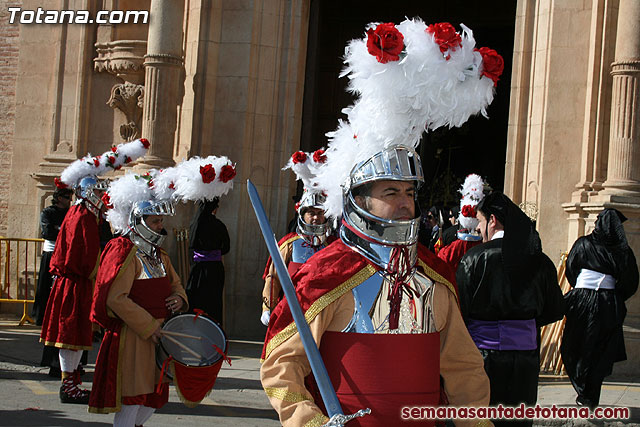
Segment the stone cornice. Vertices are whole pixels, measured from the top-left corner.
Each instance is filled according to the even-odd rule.
[[[94,70],[98,72],[107,72],[121,77],[126,80],[131,80],[123,77],[126,75],[144,75],[143,64],[148,42],[141,40],[118,40],[105,43],[96,43],[95,45],[98,55],[94,60]]]

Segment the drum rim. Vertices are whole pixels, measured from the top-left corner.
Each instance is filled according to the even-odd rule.
[[[196,368],[197,367],[209,367],[223,361],[227,355],[229,343],[228,336],[220,324],[214,319],[205,313],[201,314],[197,314],[189,312],[184,313],[175,313],[164,320],[161,329],[162,329],[171,321],[179,317],[189,316],[193,318],[198,317],[202,317],[211,322],[218,327],[224,338],[224,346],[223,353],[225,354],[211,364],[202,366],[198,365],[188,365],[178,360],[174,359],[174,362],[178,362],[185,366]],[[160,347],[167,357],[161,362],[156,356],[156,365],[161,369],[165,359],[170,356],[170,354],[163,344],[162,339],[160,339],[157,346]],[[167,371],[166,376],[167,374],[172,380],[173,378]]]

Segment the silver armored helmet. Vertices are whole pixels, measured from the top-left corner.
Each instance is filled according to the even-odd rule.
[[[311,208],[323,209],[321,205],[325,202],[326,196],[319,192],[308,191],[306,187],[299,203],[297,221],[297,226],[296,231],[306,242],[315,247],[324,244],[331,231],[331,229],[327,219],[325,217],[325,222],[321,224],[309,224],[304,221],[304,216],[308,209]]]
[[[97,216],[99,216],[101,210],[104,206],[102,199],[95,191],[105,191],[108,189],[110,181],[108,179],[100,180],[93,176],[86,176],[79,181],[75,189],[76,197],[80,198],[85,201],[85,206],[93,213]]]
[[[394,146],[379,152],[363,162],[356,165],[350,173],[348,186],[343,187],[343,226],[340,233],[343,241],[376,264],[386,269],[390,266],[390,260],[393,249],[399,247],[407,247],[410,265],[414,266],[417,259],[417,245],[420,215],[410,220],[394,220],[377,217],[356,203],[354,192],[358,193],[365,185],[378,181],[386,180],[416,182],[416,189],[424,183],[424,177],[419,156],[414,149],[404,146]]]
[[[168,215],[173,216],[175,213],[173,202],[168,200],[144,200],[134,204],[129,215],[129,223],[130,231],[129,236],[132,242],[144,253],[149,256],[157,257],[157,248],[161,246],[167,236],[167,232],[163,229],[160,233],[156,232],[149,227],[145,221],[145,218],[150,215]]]

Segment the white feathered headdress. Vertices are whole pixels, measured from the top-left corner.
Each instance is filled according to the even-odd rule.
[[[126,143],[122,143],[113,147],[108,151],[99,156],[93,157],[89,154],[86,156],[71,163],[61,174],[60,179],[54,179],[55,185],[59,188],[64,188],[68,187],[75,188],[82,179],[90,176],[97,177],[109,171],[121,169],[124,165],[128,164],[145,155],[150,145],[148,140],[142,138]]]
[[[464,183],[459,191],[462,195],[460,202],[460,211],[458,219],[461,228],[473,231],[475,230],[478,224],[476,207],[484,197],[484,186],[485,184],[482,178],[476,174],[470,174],[465,179]]]
[[[359,97],[354,104],[343,110],[349,121],[340,121],[336,130],[327,134],[330,142],[326,154],[328,161],[320,170],[315,183],[327,193],[326,210],[329,215],[340,215],[342,210],[342,190],[348,183],[349,175],[354,167],[384,149],[396,146],[416,148],[424,131],[444,126],[461,126],[470,116],[480,113],[486,116],[486,109],[493,99],[494,87],[503,68],[502,58],[493,50],[486,48],[476,49],[472,31],[463,25],[461,35],[448,22],[427,26],[419,19],[406,20],[397,26],[392,23],[370,24],[364,38],[351,41],[347,47],[344,62],[346,66],[341,75],[350,78],[348,89]]]
[[[293,154],[283,169],[284,170],[291,169],[296,175],[297,179],[303,182],[303,194],[300,201],[296,205],[296,210],[305,206],[315,206],[317,201],[323,203],[325,195],[322,188],[319,187],[315,181],[317,175],[320,167],[326,162],[326,156],[323,149],[319,149],[312,153],[307,153],[302,151],[298,151]]]
[[[209,156],[205,158],[195,157],[182,162],[175,167],[159,170],[151,170],[143,174],[127,174],[111,183],[108,192],[108,203],[107,219],[116,231],[123,233],[129,230],[129,217],[132,209],[138,202],[147,201],[167,201],[172,202],[183,201],[210,200],[223,195],[233,188],[233,179],[236,174],[235,165],[226,157]]]

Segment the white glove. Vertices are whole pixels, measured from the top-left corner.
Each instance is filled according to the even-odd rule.
[[[265,326],[268,326],[270,317],[270,311],[268,310],[263,312],[260,319],[261,323]]]

